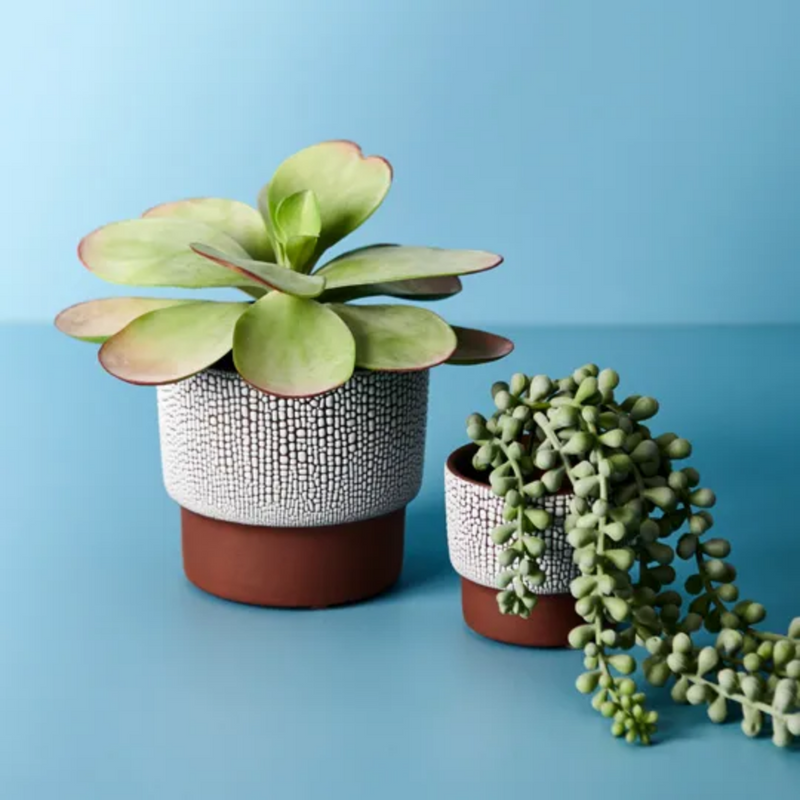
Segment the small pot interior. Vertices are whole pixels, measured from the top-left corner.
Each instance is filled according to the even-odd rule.
[[[476,470],[472,463],[473,457],[478,448],[473,442],[459,448],[452,452],[447,461],[447,469],[453,474],[465,481],[483,486],[488,486],[490,470],[482,471]],[[556,494],[561,495],[567,495],[572,493],[572,487],[569,479],[565,478],[562,487]],[[538,472],[539,476],[544,473]]]
[[[485,471],[480,471],[475,468],[472,463],[473,457],[477,451],[477,445],[470,443],[459,448],[452,452],[447,461],[447,467],[451,473],[464,480],[486,486],[488,485],[489,470]]]

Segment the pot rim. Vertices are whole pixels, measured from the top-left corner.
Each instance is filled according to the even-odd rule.
[[[478,480],[465,474],[463,470],[459,465],[469,456],[470,458],[478,450],[478,446],[471,442],[462,446],[451,452],[446,461],[446,467],[453,476],[467,483],[482,487],[489,487],[488,479],[484,481]]]
[[[490,489],[490,485],[488,479],[488,471],[486,480],[478,480],[464,473],[463,468],[458,464],[463,464],[465,459],[469,457],[471,467],[471,457],[479,449],[475,443],[471,442],[462,446],[451,452],[446,461],[446,469],[456,478],[465,483],[484,488]],[[571,485],[568,477],[565,477],[563,485],[555,495],[567,495],[572,494]]]
[[[224,356],[223,358],[203,369],[193,375],[187,377],[191,378],[203,373],[213,373],[236,377],[247,383],[247,382],[236,368],[231,359],[229,364]],[[379,376],[385,374],[396,375],[400,374],[421,373],[430,373],[431,367],[420,369],[390,370],[373,370],[356,366],[351,377],[343,385],[350,382],[354,376],[365,376],[370,375]],[[331,392],[342,386],[327,391]],[[295,399],[305,399],[303,398],[292,398]]]

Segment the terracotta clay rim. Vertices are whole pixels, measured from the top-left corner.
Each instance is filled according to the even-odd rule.
[[[404,539],[405,511],[405,507],[384,515],[355,522],[304,528],[254,526],[214,519],[181,508],[182,547],[184,570],[189,581],[205,592],[224,599],[251,605],[293,608],[323,608],[361,601],[388,590],[398,579],[402,568]]]
[[[478,486],[489,487],[488,480],[481,481],[481,480],[468,476],[465,472],[463,465],[466,464],[471,468],[471,459],[478,449],[477,445],[473,443],[468,443],[454,450],[448,457],[446,463],[446,467],[449,472],[462,481]]]
[[[528,620],[512,615],[501,615],[497,605],[497,590],[480,585],[462,577],[461,582],[463,615],[466,623],[473,631],[487,638],[504,643],[527,647],[550,648],[568,647],[568,635],[572,629],[583,622],[575,610],[575,600],[570,594],[539,595],[537,604]]]

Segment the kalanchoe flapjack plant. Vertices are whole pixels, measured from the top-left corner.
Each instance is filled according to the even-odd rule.
[[[540,562],[546,544],[536,533],[550,526],[549,514],[538,506],[541,498],[569,484],[574,495],[564,525],[580,574],[570,585],[582,623],[570,633],[570,645],[583,650],[585,671],[576,679],[579,692],[593,695],[592,706],[610,720],[613,735],[648,744],[656,728],[657,712],[645,709],[645,697],[631,676],[638,664],[629,651],[639,644],[648,651],[642,665],[647,681],[659,687],[671,682],[674,701],[706,706],[711,721],[724,722],[731,708],[741,709],[744,734],[756,737],[769,719],[774,743],[784,747],[800,734],[800,616],[793,621],[785,635],[758,629],[767,614],[762,604],[739,598],[734,567],[726,560],[732,547],[725,538],[712,537],[714,493],[700,485],[700,474],[692,467],[678,468],[673,463],[691,456],[691,443],[670,432],[655,437],[644,423],[660,409],[656,399],[634,395],[620,402],[614,393],[620,379],[615,371],[588,364],[561,380],[516,373],[509,382],[494,383],[492,393],[496,409],[489,419],[475,413],[468,419],[468,435],[479,447],[473,461],[478,470],[488,470],[493,493],[504,498],[504,522],[491,533],[496,544],[506,546],[501,555],[498,602],[500,613],[527,617],[536,612],[537,595],[530,590],[545,581]],[[685,595],[675,590],[676,572],[672,564],[676,554],[694,566],[684,584]],[[717,636],[713,645],[699,646],[691,637],[703,629]]]
[[[350,301],[375,295],[422,301],[444,299],[461,291],[460,276],[500,265],[500,256],[483,251],[377,245],[348,252],[318,267],[322,254],[371,217],[387,194],[393,177],[389,163],[379,156],[364,157],[357,144],[332,140],[304,149],[283,162],[258,197],[258,210],[235,200],[204,198],[167,203],[148,210],[142,218],[112,223],[88,235],[79,246],[80,259],[92,272],[112,283],[151,287],[166,286],[199,289],[235,286],[251,297],[246,302],[128,297],[89,301],[63,311],[55,321],[60,330],[76,338],[101,343],[100,362],[111,374],[135,384],[161,384],[181,380],[217,363],[232,350],[234,367],[246,381],[267,393],[290,397],[317,395],[346,383],[356,367],[376,371],[421,370],[443,363],[477,363],[502,357],[513,348],[507,339],[479,331],[451,326],[430,310],[408,305],[354,305]]]

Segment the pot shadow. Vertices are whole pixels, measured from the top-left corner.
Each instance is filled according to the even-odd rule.
[[[405,590],[443,586],[457,580],[448,556],[444,508],[441,504],[425,503],[417,503],[409,508],[406,525],[405,551],[403,569],[395,588]]]

